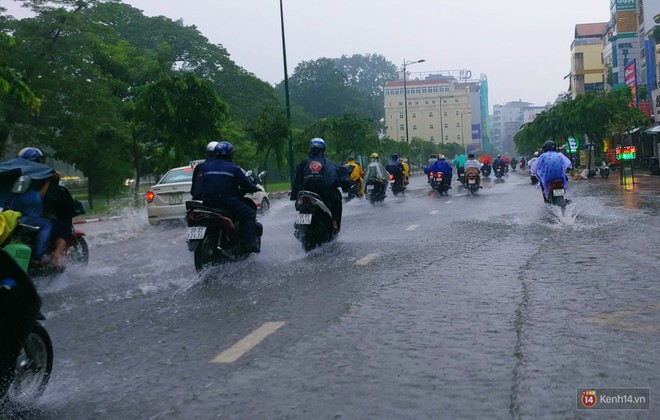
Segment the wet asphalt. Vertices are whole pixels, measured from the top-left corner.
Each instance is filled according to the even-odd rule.
[[[307,254],[293,236],[294,203],[275,199],[269,213],[259,218],[265,227],[261,253],[237,264],[210,268],[198,274],[185,244],[186,226],[148,226],[144,211],[126,211],[122,219],[82,225],[92,246],[89,267],[72,267],[59,277],[37,280],[55,350],[55,367],[47,391],[33,408],[8,415],[42,419],[378,418],[590,418],[592,413],[576,410],[577,387],[651,387],[651,410],[598,412],[608,418],[660,418],[660,303],[658,246],[660,203],[660,179],[647,178],[644,185],[627,192],[614,178],[570,182],[571,203],[566,215],[543,204],[540,193],[522,175],[512,173],[501,182],[486,179],[478,196],[471,197],[455,184],[448,197],[436,197],[422,177],[414,177],[404,198],[389,194],[381,206],[357,199],[345,204],[342,231],[336,241]],[[213,359],[262,326],[275,321],[281,326],[231,363],[213,363]]]

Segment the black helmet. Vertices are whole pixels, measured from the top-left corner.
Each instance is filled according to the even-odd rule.
[[[435,154],[430,154],[429,158],[437,158],[437,155]]]
[[[397,155],[399,154],[394,153],[396,154],[392,154],[391,159],[394,161],[398,161],[399,156]]]
[[[469,158],[471,159],[475,157],[474,153],[469,153],[468,155],[468,159]]]
[[[555,142],[551,140],[549,140],[545,142],[543,146],[543,152],[554,151],[556,151],[557,150]]]

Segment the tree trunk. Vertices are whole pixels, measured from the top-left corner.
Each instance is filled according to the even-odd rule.
[[[90,176],[88,178],[88,189],[87,187],[88,193],[88,201],[89,209],[92,210],[93,210],[92,188],[92,182],[93,178],[94,177]]]

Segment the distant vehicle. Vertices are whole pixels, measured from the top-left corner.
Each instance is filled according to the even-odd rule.
[[[193,161],[190,165],[174,168],[168,171],[157,184],[153,185],[149,191],[145,195],[148,220],[150,224],[154,225],[167,220],[184,220],[186,213],[186,201],[193,201],[190,192],[192,184],[192,177],[195,165],[201,161]],[[262,187],[260,191],[252,194],[246,194],[245,196],[254,202],[259,212],[263,213],[269,210],[270,204],[268,194]],[[265,170],[255,177],[251,171],[244,171],[256,184],[261,185],[263,176],[265,176]]]

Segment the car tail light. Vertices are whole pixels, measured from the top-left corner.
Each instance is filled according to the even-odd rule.
[[[155,196],[154,192],[150,191],[149,190],[146,194],[146,199],[147,203],[151,203],[155,197]]]

